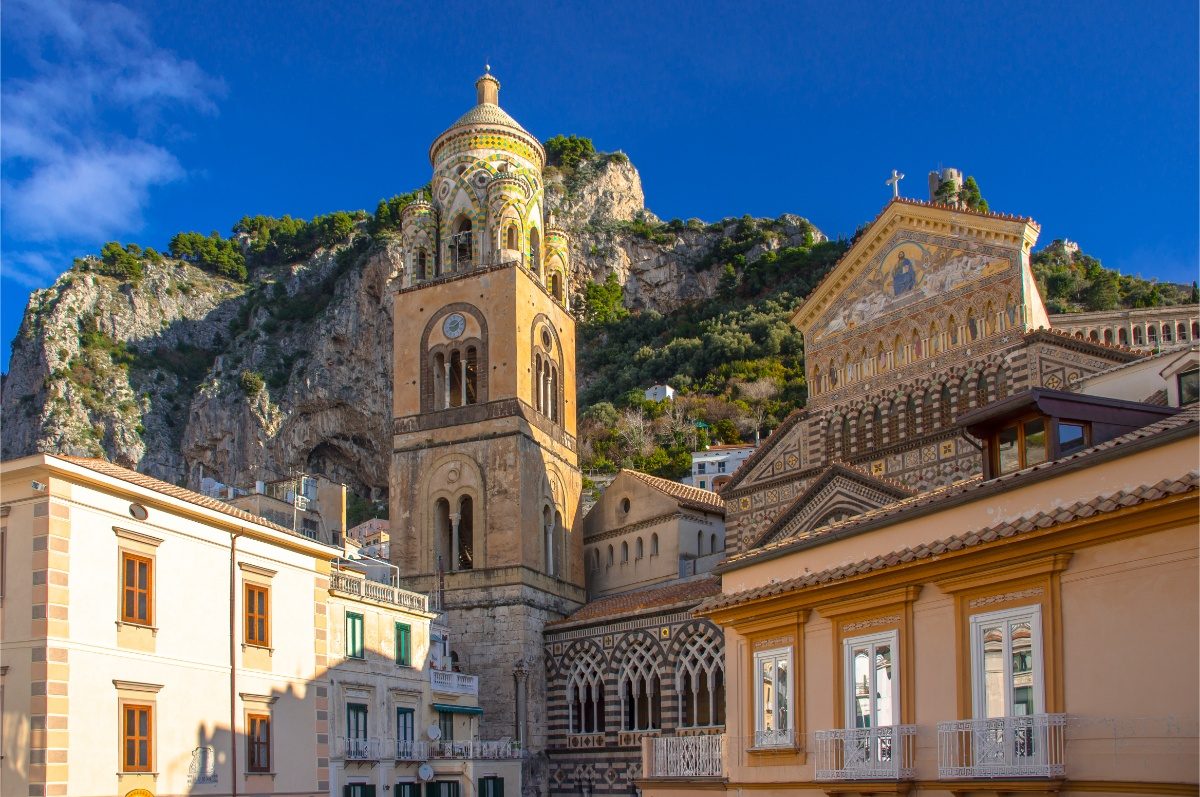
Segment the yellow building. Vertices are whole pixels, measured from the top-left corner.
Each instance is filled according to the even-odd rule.
[[[735,557],[722,568],[722,593],[697,609],[725,629],[729,690],[724,756],[706,787],[719,792],[768,789],[775,794],[871,793],[952,794],[1196,794],[1199,618],[1195,407],[1085,449],[1010,473],[969,480]],[[1096,400],[1044,393],[1030,402],[1023,396],[973,422],[972,430],[985,436],[988,456],[1004,456],[1007,429],[1037,421],[1056,431],[1075,423]],[[643,794],[694,793],[697,783],[656,777],[668,764],[647,759]],[[1019,453],[1033,457],[1039,444],[1032,435],[1024,438]],[[1086,422],[1087,434],[1101,434],[1099,419]]]
[[[503,739],[462,744],[478,705],[469,679],[431,667],[430,639],[445,639],[425,596],[330,567],[340,551],[210,498],[100,460],[40,454],[0,464],[3,496],[0,513],[0,779],[4,793],[92,797],[103,794],[273,794],[361,797],[395,789],[397,795],[478,793],[520,788],[519,749]],[[446,735],[427,733],[441,721],[451,726]]]

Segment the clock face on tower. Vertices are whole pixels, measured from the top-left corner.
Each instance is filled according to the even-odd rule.
[[[462,314],[457,313],[453,313],[446,318],[443,323],[442,330],[445,336],[450,339],[456,339],[462,335],[465,330],[465,320]]]

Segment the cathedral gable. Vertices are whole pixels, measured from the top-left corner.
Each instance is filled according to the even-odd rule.
[[[922,231],[901,230],[894,233],[839,295],[833,305],[814,322],[806,335],[806,341],[815,344],[842,333],[850,333],[862,327],[908,315],[959,288],[1007,272],[1015,276],[1015,253],[999,246],[954,240]]]
[[[894,483],[875,478],[854,468],[834,463],[813,481],[786,511],[779,516],[751,547],[759,547],[787,538],[800,536],[817,529],[886,505],[913,495],[913,491]]]

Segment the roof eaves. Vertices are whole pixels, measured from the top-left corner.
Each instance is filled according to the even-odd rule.
[[[792,537],[763,548],[746,551],[731,557],[716,566],[712,572],[720,574],[846,537],[962,504],[1008,489],[1014,484],[1034,483],[1058,474],[1070,472],[1189,436],[1195,436],[1200,407],[1192,407],[1187,410],[1065,457],[988,480],[977,476],[915,496],[813,531],[803,537]]]

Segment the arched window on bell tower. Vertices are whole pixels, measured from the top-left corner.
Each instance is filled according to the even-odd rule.
[[[529,234],[529,269],[540,279],[542,278],[540,242],[540,235],[537,229],[533,227]]]
[[[539,414],[556,423],[561,423],[563,392],[561,381],[562,367],[561,346],[551,324],[545,316],[540,316],[535,322],[531,366],[531,382],[532,394],[530,403]]]
[[[506,233],[505,248],[511,250],[517,250],[519,246],[519,235],[515,224],[510,224],[507,228]]]
[[[449,500],[442,498],[435,501],[434,514],[434,520],[437,567],[441,570],[453,570],[453,565],[450,553],[453,547],[452,528],[449,506]]]
[[[554,516],[549,505],[545,505],[543,510],[542,517],[543,557],[543,564],[545,572],[552,576],[556,575],[556,562]]]
[[[460,219],[453,232],[450,245],[451,253],[451,270],[456,272],[469,269],[472,261],[472,246],[473,226],[471,220],[465,216]]]
[[[473,569],[474,562],[473,507],[473,499],[469,496],[463,496],[458,503],[457,540],[457,570],[468,570]]]
[[[422,356],[421,381],[421,412],[434,412],[487,402],[487,346],[488,336],[485,316],[474,307],[461,305],[458,310],[447,309],[434,315],[427,323],[421,339]]]

